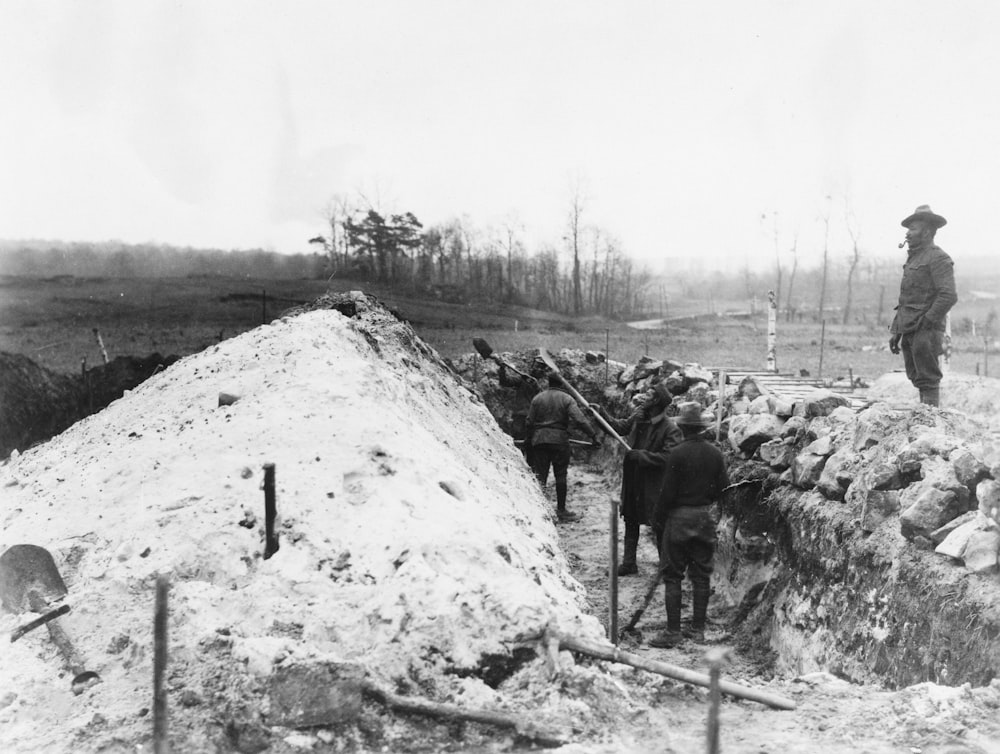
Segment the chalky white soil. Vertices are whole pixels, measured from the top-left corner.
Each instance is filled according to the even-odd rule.
[[[356,663],[389,688],[461,706],[497,710],[561,734],[566,752],[697,751],[703,748],[706,691],[640,671],[561,655],[554,667],[539,656],[494,689],[470,673],[484,656],[507,653],[518,637],[539,633],[548,625],[595,642],[604,636],[600,620],[586,612],[603,586],[609,485],[594,469],[571,469],[573,505],[586,513],[582,523],[557,528],[551,521],[552,504],[523,466],[520,455],[480,403],[406,327],[374,307],[356,321],[322,309],[281,320],[182,360],[96,415],[0,466],[0,550],[28,542],[48,548],[67,584],[72,611],[59,620],[101,682],[77,697],[70,691],[70,676],[44,628],[0,646],[0,750],[7,752],[152,751],[153,590],[157,575],[170,576],[168,700],[174,751],[339,751],[363,748],[369,733],[348,725],[292,730],[269,725],[266,683],[279,668],[323,661]],[[799,710],[781,713],[750,702],[725,701],[721,714],[724,752],[1000,751],[1000,687],[951,689],[929,684],[895,693],[853,686],[821,674],[799,679],[755,678],[737,657],[730,678],[797,699]],[[515,738],[490,728],[415,721],[382,711],[376,719],[388,750],[514,750]],[[263,464],[276,464],[279,551],[264,561]],[[640,645],[628,648],[668,662],[699,666],[702,648],[655,650]],[[623,580],[622,612],[638,598],[642,580]],[[0,614],[0,630],[7,634],[32,616]],[[218,406],[220,391],[239,396],[233,405]],[[652,568],[650,543],[643,541],[644,571]],[[656,600],[647,623],[663,623]]]

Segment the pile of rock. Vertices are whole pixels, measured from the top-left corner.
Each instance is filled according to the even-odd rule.
[[[993,451],[983,426],[959,412],[933,409],[920,405],[899,408],[879,401],[858,412],[849,408],[846,397],[819,388],[806,398],[791,404],[767,393],[766,389],[747,377],[724,408],[727,439],[735,453],[764,462],[782,483],[818,493],[827,502],[851,506],[862,531],[870,533],[884,526],[898,526],[903,537],[918,546],[935,550],[976,573],[996,573],[1000,567],[1000,464],[989,465]]]

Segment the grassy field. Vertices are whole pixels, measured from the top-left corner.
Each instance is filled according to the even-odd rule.
[[[326,291],[360,288],[359,282],[343,281],[225,279],[199,278],[137,280],[62,278],[43,279],[7,278],[0,281],[0,350],[24,354],[46,368],[65,373],[80,371],[82,359],[91,367],[103,359],[93,331],[98,328],[110,358],[126,355],[144,356],[154,352],[184,356],[260,325],[297,303],[310,301]],[[419,335],[448,358],[472,352],[472,337],[483,337],[496,352],[529,350],[536,347],[606,351],[612,359],[632,364],[644,355],[718,367],[764,369],[766,354],[766,318],[762,312],[753,317],[706,317],[669,322],[663,328],[639,330],[597,317],[578,318],[516,307],[454,304],[406,297],[385,288],[364,288],[412,324]],[[902,359],[887,352],[885,328],[827,323],[824,334],[820,324],[778,322],[778,370],[796,373],[801,369],[830,380],[851,374],[868,379],[902,368]],[[991,353],[986,363],[982,338],[956,337],[951,365],[955,371],[973,373],[990,369],[1000,375],[1000,356]],[[982,316],[958,304],[955,316]],[[697,310],[697,302],[689,302],[688,310]]]

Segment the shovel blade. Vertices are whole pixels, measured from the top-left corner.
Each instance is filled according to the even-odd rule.
[[[554,372],[559,373],[559,369],[554,360],[545,348],[539,348],[539,355],[549,369]]]
[[[485,340],[481,338],[473,338],[473,345],[482,358],[487,359],[491,358],[493,354],[493,350]]]
[[[47,604],[64,597],[67,593],[67,589],[51,555],[46,549],[36,545],[20,544],[8,548],[0,557],[0,602],[7,611],[17,614],[35,609],[30,600],[32,593],[42,597]]]

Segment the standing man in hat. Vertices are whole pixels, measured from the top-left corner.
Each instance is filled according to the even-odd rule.
[[[516,441],[520,441],[522,453],[528,466],[533,468],[533,457],[531,440],[527,432],[527,417],[532,399],[543,390],[540,380],[546,376],[549,371],[543,360],[536,357],[530,368],[530,377],[509,370],[505,363],[500,362],[498,380],[501,387],[511,388],[515,394],[511,403],[511,435]]]
[[[683,437],[679,428],[666,412],[672,401],[672,396],[664,382],[656,382],[642,396],[640,406],[625,420],[617,420],[609,416],[600,404],[592,405],[616,432],[627,437],[627,442],[631,449],[625,453],[622,470],[621,515],[625,522],[623,559],[617,570],[619,577],[638,573],[637,551],[641,525],[653,525],[653,518],[670,450],[681,442]],[[653,526],[658,548],[663,533]]]
[[[921,403],[939,406],[942,372],[937,358],[943,353],[943,338],[946,315],[957,301],[952,258],[934,243],[936,231],[947,223],[945,218],[932,212],[928,205],[921,205],[901,223],[907,230],[904,244],[908,245],[908,255],[904,266],[896,314],[890,326],[889,350],[895,355],[902,351],[907,377],[919,391]]]
[[[682,582],[686,572],[692,583],[692,620],[687,635],[695,641],[703,642],[710,591],[710,582],[717,539],[718,513],[714,506],[729,483],[724,457],[719,449],[708,441],[704,434],[711,422],[711,416],[705,414],[700,403],[691,401],[680,404],[676,421],[685,438],[669,454],[655,516],[655,525],[663,531],[660,549],[660,567],[664,577],[667,629],[649,640],[650,647],[675,647],[683,641],[681,626]]]
[[[579,521],[582,515],[568,510],[566,506],[568,487],[568,468],[571,456],[569,429],[571,423],[579,426],[595,446],[598,442],[596,432],[584,416],[574,399],[560,388],[563,384],[560,375],[551,371],[548,376],[548,388],[532,399],[527,418],[527,440],[531,442],[534,474],[543,488],[547,482],[550,467],[554,471],[557,502],[557,521],[561,523]]]

